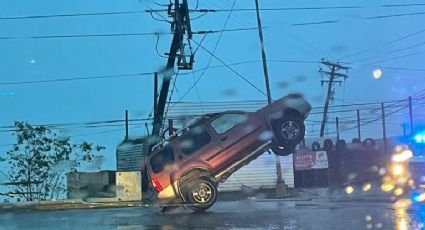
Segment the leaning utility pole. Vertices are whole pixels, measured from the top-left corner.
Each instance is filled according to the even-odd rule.
[[[272,104],[272,99],[269,81],[269,80],[266,55],[265,51],[263,35],[262,30],[261,18],[260,17],[258,0],[255,0],[258,29],[261,48],[263,69],[265,80],[266,90],[267,94],[268,104]],[[281,197],[288,196],[285,183],[283,179],[281,166],[280,161],[279,155],[275,155],[276,164],[277,172],[276,193],[276,197]]]
[[[329,104],[332,96],[332,91],[334,83],[339,83],[341,85],[342,81],[337,79],[344,78],[345,81],[348,77],[348,75],[347,74],[339,73],[338,71],[342,70],[346,70],[346,71],[350,68],[342,66],[338,63],[334,63],[327,61],[321,61],[321,65],[322,64],[329,68],[330,71],[325,71],[321,69],[320,68],[319,73],[321,73],[322,77],[326,77],[330,80],[322,80],[321,83],[322,87],[326,82],[328,84],[327,95],[325,104],[324,109],[323,118],[321,123],[320,136],[321,137],[325,136],[324,135],[325,127],[327,120]]]
[[[193,61],[193,54],[185,55],[185,48],[188,44],[190,48],[190,40],[192,37],[189,12],[187,0],[182,0],[181,4],[179,0],[175,0],[174,4],[170,3],[168,10],[168,15],[172,18],[171,29],[173,37],[168,56],[166,67],[162,74],[164,74],[161,88],[154,115],[154,120],[153,124],[152,135],[155,139],[154,142],[158,141],[161,128],[163,123],[164,115],[170,84],[171,78],[174,73],[174,68],[177,58],[177,64],[179,69],[192,69]],[[188,39],[186,44],[184,42],[184,35],[187,35]],[[188,56],[190,60],[187,60]]]

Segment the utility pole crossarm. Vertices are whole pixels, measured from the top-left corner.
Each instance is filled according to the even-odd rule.
[[[324,136],[325,127],[328,119],[328,110],[330,102],[333,96],[333,90],[332,90],[334,83],[341,83],[343,82],[335,79],[339,79],[344,78],[345,81],[348,77],[349,76],[346,74],[337,72],[337,71],[342,70],[347,70],[350,68],[341,65],[338,63],[333,63],[329,61],[322,61],[321,63],[330,69],[330,71],[325,71],[321,69],[320,68],[319,73],[323,76],[321,77],[326,77],[330,80],[321,80],[321,84],[323,87],[324,83],[328,83],[327,94],[324,109],[323,116],[320,129],[320,137]]]
[[[349,77],[347,74],[337,73],[336,72],[334,73],[327,71],[319,70],[319,73],[327,75],[331,75],[333,74],[336,79],[336,77],[341,78],[339,77],[345,78],[345,79]]]
[[[350,68],[348,67],[343,66],[338,63],[333,63],[329,61],[321,61],[322,64],[327,66],[331,68],[333,67],[337,68],[334,70],[340,70],[340,69],[344,70],[348,70]]]

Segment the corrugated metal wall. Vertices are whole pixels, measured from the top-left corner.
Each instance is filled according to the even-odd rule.
[[[121,144],[120,144],[117,149],[117,171],[141,171],[142,169],[142,165],[144,165],[144,157],[142,153],[143,149],[143,143],[126,142]]]
[[[218,191],[240,191],[243,186],[257,189],[264,188],[274,188],[276,184],[277,177],[276,170],[276,166],[275,155],[271,154],[265,153],[249,164],[240,169],[236,172],[223,183],[219,185]],[[294,182],[293,159],[292,154],[284,157],[280,157],[280,160],[284,179],[286,184],[290,187],[294,188]]]

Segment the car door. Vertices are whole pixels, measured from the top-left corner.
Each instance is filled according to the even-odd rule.
[[[220,168],[225,167],[242,158],[247,154],[250,154],[243,151],[248,146],[251,144],[249,138],[253,133],[258,125],[254,124],[251,124],[253,120],[250,117],[249,113],[241,112],[227,112],[229,113],[224,113],[212,120],[210,124],[213,132],[217,135],[221,145],[222,149],[211,158],[210,157],[211,164],[215,166],[215,168]]]
[[[188,131],[187,131],[175,141],[176,145],[177,153],[179,154],[179,158],[182,162],[183,166],[189,164],[202,164],[203,162],[207,163],[206,158],[215,153],[221,150],[221,146],[219,142],[210,129],[208,125],[204,124],[198,124],[188,128]],[[207,166],[210,167],[210,165]]]

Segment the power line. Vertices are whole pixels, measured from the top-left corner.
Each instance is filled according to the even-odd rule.
[[[160,9],[153,9],[148,6],[149,10],[123,11],[99,12],[73,13],[42,15],[13,16],[5,17],[0,17],[0,20],[14,20],[37,19],[57,18],[76,17],[100,16],[121,15],[126,15],[139,14],[161,12],[165,12],[168,10]],[[285,11],[308,10],[320,10],[351,9],[374,8],[376,7],[351,6],[327,6],[323,7],[298,7],[264,8],[259,11]],[[221,9],[217,10],[213,9],[201,9],[196,8],[189,11],[192,12],[200,12],[204,13],[211,12],[227,12],[232,10],[230,9]],[[422,6],[425,4],[417,3],[412,4],[401,4],[387,5],[375,6],[378,7],[383,7],[387,8],[391,7],[395,8],[396,7]],[[255,11],[255,9],[247,8],[241,9],[235,9],[232,11]]]
[[[407,57],[418,55],[424,53],[420,51],[417,52],[415,52],[399,56],[391,58],[380,60],[372,63],[364,64],[367,65],[373,65],[384,62],[392,61],[400,59]]]
[[[143,72],[145,73],[124,74],[112,75],[92,76],[84,77],[80,77],[62,78],[56,79],[38,80],[30,81],[8,82],[0,82],[0,85],[14,85],[37,84],[47,83],[62,82],[66,82],[84,80],[92,80],[107,79],[120,78],[131,77],[148,76],[152,76],[155,72]],[[311,61],[295,60],[278,60],[269,60],[269,62],[284,63],[298,63],[313,64],[318,62]],[[186,75],[191,74],[205,70],[208,68],[210,69],[215,68],[220,68],[227,67],[224,65],[215,65],[213,66],[205,67],[197,70],[183,73],[180,73],[180,75]],[[229,64],[227,66],[235,66],[247,64],[260,62],[260,60],[253,60],[249,61],[238,62]]]
[[[116,126],[123,126],[125,121],[122,119],[115,119],[113,120],[103,120],[80,122],[57,123],[43,124],[36,124],[32,126],[44,126],[50,129],[79,128],[100,128]],[[253,109],[257,109],[266,105],[266,100],[244,100],[242,101],[214,102],[206,102],[202,103],[205,109],[209,110],[212,112],[222,111],[227,108],[234,109],[240,109],[237,105],[246,105]],[[363,103],[347,105],[339,105],[329,107],[331,108],[337,108],[340,110],[335,110],[331,113],[337,113],[352,112],[358,109],[363,110],[369,109],[376,110],[374,114],[380,111],[380,102],[372,102],[370,103]],[[184,104],[189,110],[185,109],[186,113],[185,117],[196,117],[205,113],[205,111],[197,115],[193,108],[199,109],[199,104],[182,102],[178,103],[174,102],[174,104]],[[406,107],[406,100],[391,100],[383,103],[387,104],[386,108],[402,109]],[[133,128],[144,125],[144,122],[153,120],[149,118],[142,118],[140,119],[130,119],[129,121]],[[425,98],[425,93],[420,92],[413,95],[415,101],[419,101],[423,102]],[[1,132],[12,132],[17,131],[14,126],[0,126]],[[180,115],[172,115],[167,118],[178,120],[184,118]],[[322,107],[314,107],[312,111],[319,111]],[[344,117],[345,121],[350,117]],[[96,132],[97,133],[103,133],[106,131]],[[313,112],[311,115],[317,114]],[[117,131],[124,129],[116,129]],[[360,107],[362,106],[369,106],[367,107]],[[374,105],[377,106],[370,107]]]
[[[383,7],[403,7],[418,6],[425,6],[425,3],[408,3],[406,4],[394,4],[384,5],[380,5]]]
[[[104,37],[122,37],[145,36],[153,36],[164,35],[175,34],[172,32],[139,32],[137,33],[116,33],[94,34],[82,34],[60,35],[49,35],[29,36],[25,37],[5,36],[0,36],[0,40],[6,40],[27,39],[53,39],[76,38],[81,38]],[[192,34],[207,34],[227,32],[235,32],[244,31],[257,30],[257,27],[253,27],[249,28],[238,28],[223,30],[209,30],[193,31]]]
[[[413,13],[409,13],[399,14],[383,15],[368,17],[364,18],[367,19],[380,19],[396,17],[411,16],[417,15],[421,15],[425,14],[425,12],[417,12]]]
[[[42,15],[36,15],[20,16],[0,17],[0,20],[14,20],[33,19],[40,19],[51,18],[72,17],[91,16],[95,16],[116,15],[126,15],[131,14],[148,13],[144,10],[139,10],[141,11],[124,11],[108,12],[104,12],[84,13],[62,14]]]
[[[260,89],[254,84],[245,77],[238,72],[230,66],[228,65],[221,59],[214,54],[199,43],[193,39],[191,39],[192,41],[196,43],[205,51],[211,55],[224,65],[230,70],[234,73],[240,78],[250,85],[262,94],[266,96],[268,95],[263,91]]]
[[[386,52],[381,55],[378,55],[367,58],[365,58],[358,60],[352,62],[362,62],[368,60],[375,59],[383,56],[384,55],[388,55],[396,53],[401,52],[414,48],[419,47],[425,45],[425,42],[421,42],[405,47],[390,51]]]
[[[390,41],[385,43],[384,44],[377,47],[371,48],[370,48],[342,57],[339,59],[344,59],[356,56],[376,50],[378,48],[382,48],[386,46],[391,45],[398,42],[408,39],[408,38],[416,36],[425,32],[425,29],[420,29],[420,30],[413,32]]]
[[[341,21],[339,20],[328,20],[324,21],[311,22],[297,23],[291,24],[291,26],[302,26],[311,25],[326,24],[337,23]]]
[[[399,70],[404,71],[419,72],[425,72],[425,69],[416,69],[408,68],[398,67],[382,66],[376,66],[383,69],[388,69]]]
[[[146,72],[144,73],[125,74],[113,75],[94,76],[86,77],[65,78],[56,79],[40,80],[29,81],[11,82],[0,82],[0,85],[15,85],[34,84],[46,83],[61,82],[65,82],[74,81],[85,80],[106,79],[117,78],[130,77],[151,76],[155,73],[153,72]]]
[[[193,88],[197,87],[197,85],[204,75],[209,68],[213,57],[213,56],[214,55],[210,55],[206,66],[203,70],[200,76],[195,80],[194,79],[194,84],[180,97],[179,101],[180,101],[190,93]],[[224,33],[220,33],[219,37],[216,42],[214,47],[212,53],[213,54],[215,53],[222,38],[223,34]],[[228,23],[232,13],[232,11],[231,10],[228,14],[222,29],[223,31],[226,30]],[[236,0],[234,0],[232,5],[231,8],[232,9],[233,9],[236,3]],[[201,41],[198,45],[198,48],[201,47],[202,42],[204,40],[201,40]]]
[[[263,11],[287,11],[306,10],[325,10],[346,9],[358,9],[363,8],[365,7],[357,6],[327,6],[323,7],[290,7],[270,8],[262,8],[258,10]],[[232,11],[236,12],[251,11],[256,11],[256,9],[254,8],[241,8],[237,9],[202,9],[196,10],[196,11],[197,12],[227,12]],[[195,11],[195,10],[191,10],[192,12],[196,12]]]

